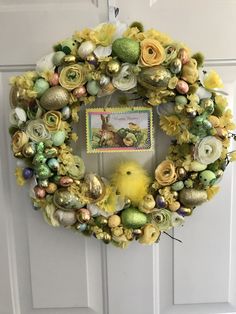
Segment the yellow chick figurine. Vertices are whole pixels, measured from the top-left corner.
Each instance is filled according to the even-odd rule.
[[[150,194],[146,194],[148,195],[145,195],[139,204],[139,210],[147,214],[149,214],[154,209],[155,205],[155,201],[152,195]]]
[[[151,184],[151,179],[141,165],[135,161],[126,161],[119,164],[119,165],[113,174],[111,182],[115,188],[117,193],[124,197],[129,198],[133,205],[137,206],[142,201],[144,197],[147,193],[150,182]]]

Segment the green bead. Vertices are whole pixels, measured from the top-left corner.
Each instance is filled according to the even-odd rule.
[[[63,144],[65,140],[66,136],[66,135],[64,131],[58,131],[54,133],[53,133],[51,138],[53,142],[54,147],[55,146],[59,146]]]
[[[138,210],[138,209],[131,207],[128,208],[122,211],[121,217],[122,223],[126,228],[131,228],[136,229],[141,227],[146,224],[148,220],[146,215]]]
[[[120,59],[121,61],[131,63],[137,63],[140,53],[140,46],[138,42],[132,39],[128,38],[119,38],[115,40],[112,45],[112,53]]]
[[[174,191],[179,191],[183,189],[184,188],[184,184],[183,181],[179,181],[175,182],[175,183],[171,185],[171,189]]]
[[[62,65],[60,64],[62,63],[64,58],[66,54],[62,51],[59,51],[55,52],[55,53],[53,57],[53,64],[56,66]]]
[[[208,186],[215,182],[216,177],[215,173],[209,170],[205,170],[200,173],[199,178],[200,182],[205,186]]]
[[[41,78],[39,79],[37,79],[34,85],[34,89],[36,93],[37,91],[37,96],[40,97],[44,94],[45,91],[49,89],[50,85],[49,84],[45,79]]]
[[[88,82],[86,86],[87,91],[89,94],[94,96],[97,95],[100,89],[100,87],[97,81],[93,80],[92,80]]]
[[[175,97],[175,103],[177,104],[186,105],[188,101],[186,97],[184,96],[179,95]]]

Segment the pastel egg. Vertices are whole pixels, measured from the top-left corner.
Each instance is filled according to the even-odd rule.
[[[176,87],[177,91],[181,94],[185,94],[189,91],[189,87],[187,83],[185,81],[181,80],[180,79],[177,83]]]
[[[36,93],[37,91],[37,96],[40,97],[46,92],[49,88],[50,87],[48,82],[45,79],[41,78],[39,79],[37,79],[34,85],[34,89]]]
[[[70,118],[71,114],[71,110],[69,106],[66,106],[62,108],[61,112],[62,116],[62,120],[66,120]]]
[[[179,95],[175,97],[175,103],[177,104],[186,105],[188,101],[186,97],[181,95]]]
[[[58,131],[54,133],[53,133],[51,137],[54,146],[59,146],[63,144],[65,140],[66,136],[65,132],[63,131]]]
[[[205,170],[201,172],[199,176],[200,181],[204,186],[208,186],[212,184],[215,181],[216,177],[215,173],[209,170]]]
[[[92,80],[88,82],[86,86],[87,90],[89,94],[94,96],[97,95],[100,89],[100,87],[97,81],[93,80]]]
[[[48,165],[51,170],[56,171],[59,169],[59,163],[57,159],[55,158],[50,158],[47,162]]]
[[[55,86],[59,84],[59,77],[58,73],[54,73],[50,80],[50,84],[51,86]]]
[[[54,65],[59,66],[62,62],[66,54],[62,51],[59,51],[55,52],[55,53],[53,57],[53,61]]]

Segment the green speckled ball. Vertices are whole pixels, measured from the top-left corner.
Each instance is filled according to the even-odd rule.
[[[112,51],[113,55],[117,56],[121,61],[133,64],[137,62],[139,58],[140,52],[140,47],[139,43],[129,38],[119,38],[115,40],[112,45]]]
[[[204,186],[208,186],[212,184],[216,178],[216,177],[215,173],[209,170],[205,170],[201,172],[199,176],[200,181]]]

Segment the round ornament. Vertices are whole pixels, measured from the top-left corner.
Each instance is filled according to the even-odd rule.
[[[12,153],[17,159],[17,167],[15,172],[18,185],[28,185],[34,209],[40,209],[47,223],[55,227],[62,226],[84,235],[93,237],[121,248],[125,248],[133,241],[137,241],[141,244],[153,244],[158,242],[163,234],[172,228],[181,226],[189,217],[193,217],[196,207],[210,200],[219,190],[218,184],[229,163],[236,159],[236,151],[230,151],[230,139],[235,139],[233,117],[225,96],[222,80],[216,71],[203,69],[204,56],[200,53],[192,54],[187,46],[154,29],[148,30],[133,25],[124,27],[121,23],[104,23],[93,29],[89,29],[75,32],[71,37],[55,44],[52,52],[40,59],[34,71],[27,72],[11,79],[10,104],[10,129]],[[152,108],[158,118],[154,120],[166,135],[172,139],[167,155],[149,174],[138,162],[128,160],[121,163],[106,178],[101,174],[91,172],[85,161],[73,151],[72,141],[80,141],[84,134],[76,134],[80,108],[89,107],[98,99],[106,105],[118,97],[121,105],[135,109],[134,100],[138,99],[145,107]],[[134,122],[127,131],[123,128],[116,132],[109,120],[103,117],[104,129],[97,135],[110,149],[118,137],[128,147],[137,141],[140,129]],[[125,30],[121,35],[120,26]]]

